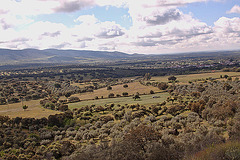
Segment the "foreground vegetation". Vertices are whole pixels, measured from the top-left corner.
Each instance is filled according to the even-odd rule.
[[[6,77],[0,80],[1,105],[0,110],[0,158],[9,160],[22,159],[60,159],[67,160],[106,159],[129,159],[133,160],[150,159],[164,159],[168,160],[193,159],[203,160],[208,159],[240,159],[240,87],[239,72],[234,72],[236,68],[228,68],[223,70],[189,75],[172,75],[157,77],[153,77],[151,72],[138,77],[110,78],[93,79],[90,74],[82,75],[67,75],[42,79],[36,78],[12,78]]]

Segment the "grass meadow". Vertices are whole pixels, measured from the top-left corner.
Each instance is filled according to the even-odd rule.
[[[102,98],[100,97],[103,96],[103,98],[108,98],[108,96],[111,92],[112,93],[116,96],[117,94],[122,95],[123,92],[127,92],[130,95],[134,95],[137,91],[140,94],[149,94],[152,89],[155,92],[159,92],[160,90],[156,87],[150,86],[146,86],[142,85],[138,82],[132,82],[134,83],[130,83],[126,84],[129,86],[126,88],[124,88],[123,85],[120,85],[112,86],[112,90],[107,90],[107,87],[96,90],[92,91],[94,92],[89,92],[80,94],[76,94],[72,96],[79,97],[81,101],[82,100],[90,100],[95,99],[96,95],[98,98]]]
[[[19,117],[28,118],[26,117],[36,118],[49,117],[47,116],[55,114],[60,113],[60,112],[43,108],[40,106],[39,101],[40,100],[33,100],[29,101],[24,101],[24,103],[23,104],[28,106],[28,108],[27,110],[23,110],[22,105],[22,103],[17,103],[5,105],[1,105],[0,108],[0,115],[4,116],[8,116],[12,118]]]
[[[210,77],[215,78],[220,78],[220,75],[226,75],[234,77],[239,77],[240,75],[240,73],[238,72],[212,72],[208,73],[197,74],[181,75],[177,75],[175,76],[179,82],[180,83],[184,83],[184,84],[189,82],[190,81],[191,81],[199,79],[205,79]],[[168,77],[170,76],[162,76],[158,77],[152,77],[151,80],[153,81],[164,82],[168,82]]]
[[[141,105],[148,105],[153,104],[160,103],[166,100],[166,98],[170,95],[166,92],[164,93],[160,93],[148,95],[140,95],[141,99],[139,100],[134,100],[131,95],[131,97],[127,97],[111,98],[103,99],[93,100],[83,101],[76,103],[69,104],[69,107],[70,109],[79,108],[83,107],[87,105],[90,106],[90,105],[103,106],[106,104],[113,104],[111,103],[123,105],[128,104],[137,104],[137,103]],[[153,98],[153,96],[160,96],[160,98]]]

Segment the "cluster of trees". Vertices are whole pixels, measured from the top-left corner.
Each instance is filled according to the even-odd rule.
[[[162,87],[169,92],[169,96],[166,101],[148,106],[136,104],[126,105],[111,104],[102,106],[94,105],[68,110],[62,114],[52,115],[47,118],[38,119],[30,118],[18,118],[11,119],[8,117],[0,116],[0,142],[1,156],[5,159],[68,159],[76,160],[87,159],[180,159],[197,159],[200,154],[195,154],[211,145],[217,155],[207,155],[218,157],[228,157],[225,159],[238,159],[240,146],[239,147],[240,135],[240,98],[239,100],[240,81],[236,80],[234,81],[205,81],[201,83],[193,83],[186,85],[171,84],[161,83],[155,84],[158,88]],[[57,97],[52,97],[40,102],[43,106],[48,106],[60,104]],[[236,150],[223,149],[222,144],[230,148],[234,146]],[[210,152],[200,152],[206,155]],[[237,144],[231,143],[236,140]]]
[[[44,88],[44,84],[39,82],[25,82],[14,80],[1,80],[0,83],[0,105],[3,105],[9,103],[16,103],[21,101],[22,100],[35,100],[43,98],[47,96],[48,94]]]

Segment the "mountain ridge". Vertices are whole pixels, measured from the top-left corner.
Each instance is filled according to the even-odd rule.
[[[42,50],[34,49],[10,50],[12,49],[0,49],[0,63],[28,63],[32,62],[41,63],[66,63],[73,62],[71,63],[78,62],[84,60],[110,60],[123,59],[136,57],[140,57],[142,55],[136,54],[133,55],[122,52],[114,51],[115,52],[102,51],[82,50],[70,50],[46,49]]]

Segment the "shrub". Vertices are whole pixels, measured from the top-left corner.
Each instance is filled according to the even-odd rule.
[[[150,90],[150,94],[154,94],[155,92],[152,90]]]
[[[171,76],[167,79],[170,81],[176,81],[177,78],[175,76]]]
[[[162,82],[158,84],[158,88],[161,90],[166,90],[168,87],[167,83],[163,82]]]
[[[25,111],[28,107],[27,105],[23,105],[22,107]]]
[[[197,160],[206,160],[204,159],[211,160],[217,160],[215,159],[222,160],[222,159],[231,160],[229,159],[235,160],[240,159],[240,142],[229,142],[225,143],[212,146],[200,152],[199,152],[192,157],[192,159]]]
[[[114,98],[114,94],[112,93],[111,92],[108,96],[108,98]]]

